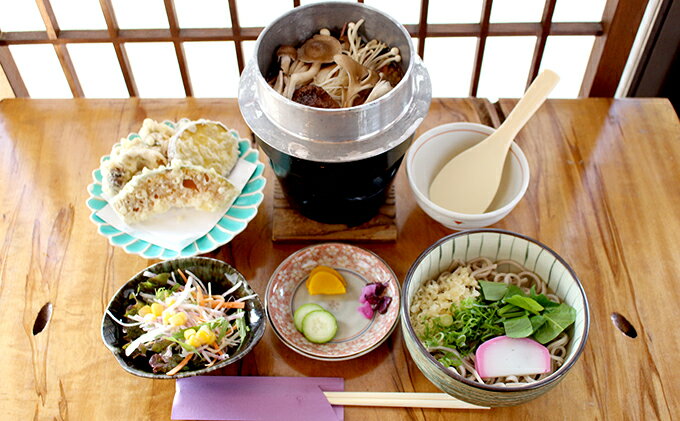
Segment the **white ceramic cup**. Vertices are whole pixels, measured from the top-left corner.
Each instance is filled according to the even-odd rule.
[[[436,127],[420,135],[411,146],[406,156],[406,168],[409,184],[421,209],[436,221],[451,229],[458,230],[481,228],[494,224],[506,216],[517,204],[527,191],[530,177],[530,170],[525,156],[517,144],[513,142],[507,155],[499,189],[487,212],[480,214],[464,214],[446,209],[432,202],[429,198],[429,188],[434,178],[445,165],[456,155],[478,143],[494,132],[494,128],[474,123],[448,123]],[[476,174],[470,174],[471,179]],[[466,200],[462,196],[460,200]]]

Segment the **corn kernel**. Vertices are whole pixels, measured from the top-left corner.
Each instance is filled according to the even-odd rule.
[[[139,315],[143,317],[152,312],[150,306],[146,305],[139,309],[138,314]]]
[[[212,331],[204,329],[203,330],[203,326],[196,334],[195,336],[199,339],[202,344],[208,344],[212,343],[215,339],[215,335]]]
[[[187,317],[186,313],[183,312],[179,312],[169,317],[169,321],[172,326],[180,326],[187,322]]]
[[[166,306],[170,306],[174,304],[176,302],[176,298],[171,296],[170,296],[166,298],[165,301]]]
[[[171,311],[165,310],[162,313],[162,319],[164,324],[169,324],[170,322],[170,318],[175,314],[174,311],[170,310]]]
[[[197,335],[193,335],[187,339],[186,342],[188,344],[196,348],[201,346],[202,345],[200,341],[197,337]]]
[[[150,309],[152,313],[156,316],[160,316],[162,314],[163,310],[163,305],[162,305],[158,303],[152,303]]]
[[[151,322],[155,320],[156,318],[156,317],[153,313],[149,313],[143,316],[146,323],[147,322]]]
[[[188,329],[184,331],[184,336],[185,340],[189,339],[192,336],[196,334],[196,330],[194,329]]]

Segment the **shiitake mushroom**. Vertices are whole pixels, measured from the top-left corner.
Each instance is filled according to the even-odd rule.
[[[322,88],[312,84],[299,87],[293,94],[292,99],[295,102],[312,107],[329,109],[340,108],[340,105]]]

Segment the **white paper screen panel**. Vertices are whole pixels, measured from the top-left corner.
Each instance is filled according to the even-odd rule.
[[[38,98],[68,98],[73,96],[63,75],[46,76],[43,80],[31,75],[31,69],[46,61],[50,63],[43,69],[62,73],[69,68],[68,59],[55,66],[48,48],[34,48],[30,45],[65,44],[76,73],[68,77],[81,85],[84,97],[106,97],[117,98],[129,96],[127,87],[121,91],[121,74],[133,80],[137,91],[130,85],[131,94],[146,97],[183,97],[189,92],[197,97],[236,96],[239,72],[252,55],[254,42],[260,29],[297,4],[316,4],[317,0],[199,0],[42,0],[54,14],[58,29],[56,37],[49,37],[35,1],[0,0],[0,48],[5,43],[18,52],[16,68],[30,96]],[[520,97],[525,90],[533,57],[541,57],[537,48],[539,23],[550,0],[453,0],[429,0],[402,2],[387,0],[365,0],[366,4],[384,11],[406,25],[414,40],[414,50],[422,53],[431,75],[434,97],[466,97],[472,94],[493,99],[504,97]],[[603,30],[579,29],[583,35],[567,36],[548,36],[540,67],[557,69],[563,79],[550,97],[572,98],[578,95],[596,35]],[[599,22],[607,0],[556,0],[553,22]],[[479,67],[474,65],[483,25],[479,25],[484,4],[490,4],[490,25]],[[165,4],[174,6],[179,31],[171,30]],[[102,10],[111,7],[116,27],[108,28]],[[122,45],[122,50],[112,62],[110,51],[99,44]],[[237,11],[240,26],[232,28],[231,15]],[[520,31],[512,36],[499,36],[501,31]],[[183,50],[186,56],[186,68],[179,65]],[[421,11],[428,9],[426,20],[421,21]],[[16,73],[6,73],[11,81],[17,79]],[[212,69],[195,63],[213,63]],[[535,35],[523,35],[522,31],[535,31]],[[188,80],[187,91],[183,88],[182,79]],[[27,51],[36,51],[36,56],[26,55]],[[420,23],[427,23],[426,29],[421,30]],[[125,63],[125,53],[129,58],[129,67]],[[93,52],[87,61],[88,51]]]

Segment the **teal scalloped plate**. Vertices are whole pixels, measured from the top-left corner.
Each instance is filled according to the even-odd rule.
[[[239,156],[256,165],[255,171],[231,207],[212,229],[206,234],[180,251],[173,250],[139,239],[112,226],[96,215],[97,211],[104,207],[107,203],[102,196],[101,173],[99,168],[92,172],[94,182],[88,186],[89,197],[86,203],[91,212],[90,218],[98,227],[98,232],[109,240],[112,245],[123,248],[127,253],[136,254],[148,259],[161,259],[165,260],[180,257],[188,257],[209,252],[228,243],[237,235],[244,230],[250,221],[256,216],[258,207],[263,200],[266,181],[263,175],[264,169],[264,164],[258,161],[259,154],[257,150],[251,147],[249,141],[241,138],[236,130],[230,130],[231,134],[239,139]],[[174,123],[167,121],[163,123],[175,128]],[[131,133],[128,138],[138,137],[138,133]],[[102,162],[109,159],[108,155],[101,158]]]

